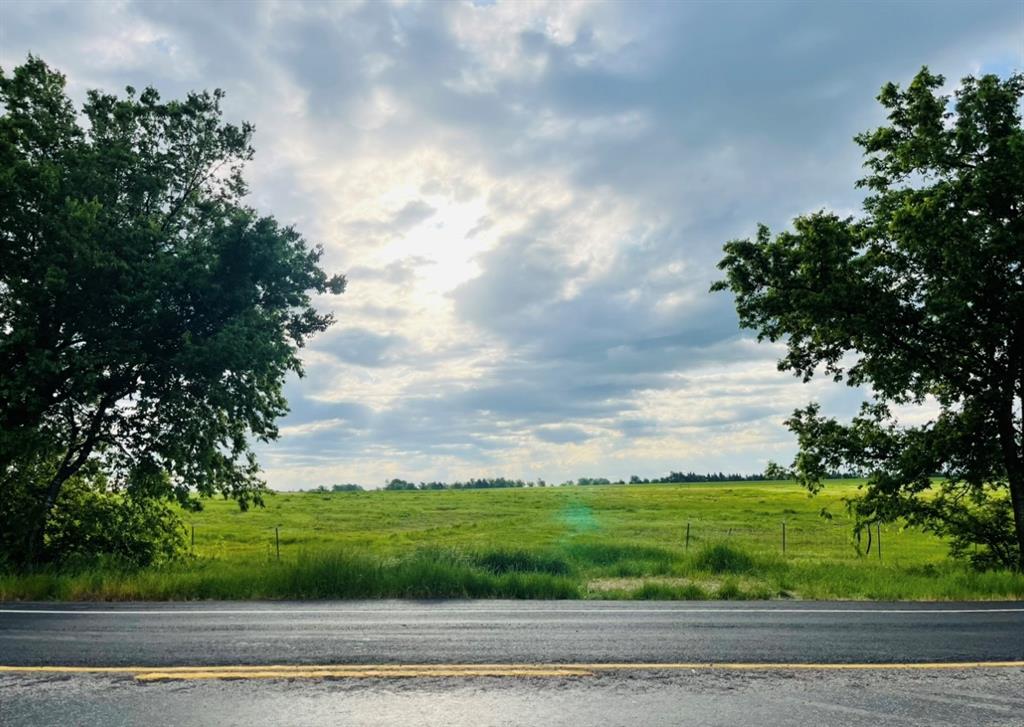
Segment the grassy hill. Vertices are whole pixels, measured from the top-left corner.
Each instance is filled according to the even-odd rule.
[[[910,599],[1024,598],[1024,576],[1005,572],[973,573],[947,559],[945,545],[933,536],[892,524],[881,527],[881,559],[875,534],[869,554],[863,538],[858,554],[841,498],[856,492],[856,481],[836,481],[815,499],[791,483],[742,482],[736,483],[565,487],[411,492],[277,493],[268,498],[266,508],[242,513],[233,502],[210,501],[202,513],[183,515],[188,528],[196,533],[192,559],[183,564],[129,573],[99,567],[82,572],[0,577],[0,599],[51,598],[78,599],[417,597],[615,598],[843,598]]]

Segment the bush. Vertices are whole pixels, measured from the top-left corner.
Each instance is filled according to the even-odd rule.
[[[741,550],[726,544],[711,544],[702,548],[695,557],[694,564],[698,569],[717,574],[733,574],[746,573],[752,571],[755,565],[752,557]]]
[[[565,547],[566,552],[573,558],[585,565],[604,566],[613,566],[626,561],[634,563],[638,561],[645,561],[662,566],[665,571],[670,567],[673,560],[672,553],[664,549],[654,547],[608,542],[574,542]]]
[[[925,513],[923,525],[940,536],[949,539],[951,556],[968,561],[975,570],[982,571],[1019,568],[1019,564],[1015,531],[1011,504],[1008,497],[994,488],[986,487],[975,491],[967,498],[957,497],[955,492],[943,492],[925,507],[920,509]]]
[[[104,480],[92,482],[78,478],[67,481],[58,499],[46,531],[46,560],[51,563],[74,567],[105,560],[128,568],[162,564],[180,558],[185,553],[185,529],[178,516],[165,502],[144,498],[135,498],[107,490]]]
[[[491,550],[473,556],[473,562],[492,573],[498,574],[514,572],[526,572],[546,573],[554,575],[567,575],[571,570],[569,563],[562,558],[548,554],[523,550]]]

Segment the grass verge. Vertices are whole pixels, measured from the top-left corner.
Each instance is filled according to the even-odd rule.
[[[98,568],[75,571],[45,571],[33,574],[0,576],[0,600],[103,600],[294,599],[416,598],[507,598],[562,599],[579,597],[579,585],[574,579],[545,572],[509,569],[497,572],[475,563],[472,556],[455,552],[428,551],[405,557],[384,559],[344,552],[323,551],[304,553],[294,560],[251,563],[203,561],[132,571]]]
[[[162,568],[127,571],[106,566],[68,571],[49,570],[30,574],[0,574],[0,600],[101,600],[296,599],[415,598],[574,599],[583,598],[693,600],[716,599],[740,600],[781,598],[919,600],[1024,599],[1024,574],[1005,572],[975,573],[954,562],[923,566],[885,566],[870,562],[807,562],[754,551],[726,543],[709,543],[687,553],[593,543],[546,549],[423,549],[401,556],[377,556],[333,549],[303,551],[290,561],[273,559],[246,563],[203,558]]]

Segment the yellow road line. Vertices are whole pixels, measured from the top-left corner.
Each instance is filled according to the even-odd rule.
[[[593,671],[571,667],[529,668],[465,669],[443,667],[419,670],[390,670],[369,668],[359,669],[337,669],[279,670],[273,669],[236,671],[232,670],[218,671],[172,672],[149,671],[137,673],[134,677],[140,681],[171,680],[243,679],[310,679],[337,678],[350,679],[375,678],[433,678],[456,677],[573,677],[593,676]]]
[[[755,662],[677,663],[577,663],[555,664],[396,664],[326,665],[245,665],[150,667],[0,666],[0,674],[128,674],[141,681],[169,680],[236,679],[394,678],[483,677],[582,677],[602,673],[636,671],[682,671],[731,670],[754,671],[817,670],[842,671],[873,670],[948,670],[990,668],[1024,668],[1024,661],[990,661],[984,662],[862,663],[759,663]]]

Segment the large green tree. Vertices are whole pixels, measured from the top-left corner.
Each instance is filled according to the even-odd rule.
[[[939,92],[945,80],[924,68],[905,89],[888,83],[877,97],[888,113],[888,124],[855,138],[866,154],[863,215],[848,219],[824,211],[797,218],[791,230],[773,236],[763,225],[754,239],[728,242],[720,267],[726,274],[712,289],[733,291],[741,325],[756,330],[760,339],[784,342],[788,352],[778,365],[808,380],[817,372],[869,389],[872,399],[848,425],[821,415],[817,404],[795,412],[787,424],[798,436],[799,450],[791,471],[814,491],[829,471],[856,469],[869,478],[864,492],[850,504],[861,524],[901,517],[951,538],[955,552],[972,555],[978,563],[1024,568],[1024,152],[1021,110],[1024,75],[965,77],[952,98]],[[894,405],[930,404],[938,412],[923,426],[901,426],[894,416]]]
[[[79,114],[65,93],[65,78],[35,57],[8,73],[0,69],[0,543],[9,561],[26,564],[59,554],[47,553],[47,528],[66,482],[93,475],[126,498],[175,500],[195,507],[198,497],[219,493],[247,504],[260,501],[263,484],[249,441],[276,438],[275,420],[288,410],[281,388],[288,371],[302,373],[297,348],[333,321],[313,308],[311,295],[341,293],[345,278],[327,275],[319,265],[321,249],[309,247],[298,233],[244,205],[243,165],[252,157],[252,127],[223,122],[220,91],[189,94],[184,100],[163,101],[152,87],[120,97],[91,90]]]

